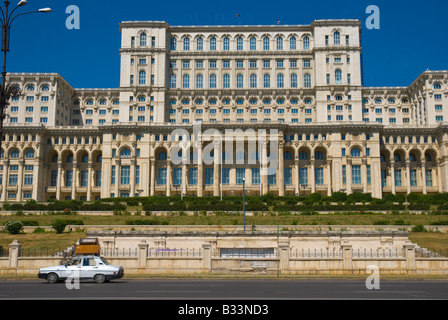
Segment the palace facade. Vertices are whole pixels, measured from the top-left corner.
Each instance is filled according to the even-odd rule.
[[[244,181],[246,194],[300,195],[318,192],[327,195],[340,191],[371,193],[373,197],[380,198],[389,193],[395,194],[448,192],[448,71],[424,71],[409,87],[364,87],[362,81],[361,21],[355,20],[319,20],[307,25],[227,26],[171,26],[164,22],[124,22],[120,24],[122,38],[120,52],[121,62],[120,87],[111,89],[74,89],[60,74],[26,73],[8,73],[8,82],[20,88],[20,96],[11,99],[4,123],[0,171],[0,201],[14,201],[60,199],[93,200],[103,198],[160,195],[240,195]],[[224,149],[210,131],[223,133],[232,130],[241,139],[243,148],[238,148],[237,138]],[[198,127],[201,141],[186,152],[172,152],[182,142],[190,141]],[[277,155],[277,166],[268,175],[262,174],[266,159]],[[216,153],[223,161],[205,162],[196,159],[213,158]]]

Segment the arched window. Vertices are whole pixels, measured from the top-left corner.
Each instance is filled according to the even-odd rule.
[[[34,150],[27,150],[25,154],[25,158],[30,159],[34,158],[35,155]]]
[[[223,50],[226,51],[230,50],[230,39],[227,37],[226,36],[223,40]]]
[[[202,51],[203,49],[203,38],[201,37],[199,37],[196,42],[196,48],[198,51]]]
[[[295,37],[291,37],[290,40],[290,50],[296,50],[297,46],[296,43],[296,39]]]
[[[243,50],[243,39],[242,37],[238,37],[237,40],[237,50]]]
[[[216,88],[217,86],[217,78],[215,74],[211,74],[213,75],[210,75],[209,87],[212,88]]]
[[[183,50],[185,51],[189,51],[190,49],[190,40],[187,36],[185,39],[184,37],[183,44]]]
[[[190,86],[190,76],[188,74],[184,74],[186,75],[183,75],[182,87],[188,89]]]
[[[238,88],[243,88],[244,86],[244,76],[242,74],[238,74],[236,79],[237,87]]]
[[[316,151],[315,154],[315,160],[324,160],[324,153],[320,151]]]
[[[84,154],[82,157],[81,161],[84,163],[87,163],[89,158],[88,154]]]
[[[307,73],[304,76],[304,87],[306,88],[310,88],[311,86],[311,75]]]
[[[67,156],[66,161],[68,163],[73,163],[73,155],[71,154]]]
[[[101,154],[97,156],[96,161],[97,163],[101,163],[102,161],[102,155]]]
[[[340,34],[337,30],[335,33],[334,31],[334,45],[339,45],[340,43]]]
[[[305,151],[300,151],[299,154],[299,160],[308,160],[308,153]]]
[[[284,86],[284,78],[283,74],[278,74],[277,77],[277,87],[279,88],[283,88]]]
[[[435,83],[433,86],[434,89],[441,89],[441,84],[439,83]]]
[[[223,77],[223,88],[230,88],[230,75],[228,74],[224,74]]]
[[[170,75],[170,88],[176,88],[176,75]]]
[[[270,76],[269,74],[265,74],[263,77],[263,87],[266,88],[270,88]]]
[[[56,154],[54,154],[51,159],[51,162],[56,163],[58,160],[58,155]]]
[[[173,37],[170,40],[170,50],[174,51],[177,50],[177,39]]]
[[[41,90],[44,91],[49,91],[49,86],[47,85],[43,85],[45,86],[42,86]]]
[[[342,71],[338,69],[338,70],[335,71],[335,83],[338,84],[342,84]]]
[[[409,156],[410,163],[411,162],[416,162],[416,157],[414,153],[410,153]]]
[[[257,88],[257,75],[255,74],[251,74],[250,77],[250,88]]]
[[[297,88],[298,86],[297,75],[295,74],[291,74],[290,79],[291,77],[290,81],[290,84],[291,88]]]
[[[255,37],[251,37],[250,40],[250,50],[256,50],[256,39]]]
[[[401,162],[401,156],[397,153],[395,153],[394,156],[394,161],[397,162]]]
[[[142,70],[142,71],[139,72],[139,84],[142,85],[146,84],[146,72]]]
[[[360,157],[361,154],[360,149],[356,148],[353,148],[351,151],[351,156],[354,157]]]
[[[203,76],[202,74],[198,74],[196,77],[196,88],[202,89],[203,87]]]
[[[125,148],[125,150],[124,148],[121,152],[121,157],[124,158],[129,158],[131,157],[131,153],[130,149]]]
[[[305,50],[309,50],[310,48],[310,41],[309,37],[304,37],[303,40],[303,49]]]
[[[277,50],[283,50],[283,39],[282,37],[278,37],[276,43],[277,41]]]
[[[382,154],[380,154],[380,162],[386,162],[385,156]]]
[[[142,33],[140,36],[140,46],[146,46],[146,42],[147,38],[146,33]]]
[[[158,160],[167,160],[167,153],[164,151],[163,151],[159,153],[158,156]]]
[[[214,37],[213,36],[210,40],[210,50],[212,51],[216,51],[216,38]]]
[[[291,160],[293,159],[292,154],[291,152],[287,151],[285,151],[284,154],[284,160]]]
[[[270,40],[267,36],[263,38],[263,50],[269,50],[270,48]]]
[[[430,154],[429,153],[425,153],[425,161],[430,162],[432,161],[432,158]]]
[[[11,159],[15,159],[19,158],[19,151],[16,149],[10,152],[10,157]]]

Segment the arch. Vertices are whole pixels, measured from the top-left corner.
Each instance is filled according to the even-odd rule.
[[[120,157],[123,158],[130,158],[132,154],[131,150],[129,149],[131,148],[125,147],[120,150]]]
[[[361,157],[362,151],[361,153],[361,148],[359,146],[355,146],[351,148],[350,153],[351,157]]]
[[[394,151],[393,156],[394,162],[404,162],[406,158],[405,155],[405,151],[401,149],[398,149]]]
[[[409,161],[412,162],[420,162],[421,160],[421,153],[420,151],[416,149],[413,149],[409,151]]]
[[[20,156],[20,151],[16,148],[14,148],[9,151],[9,158],[12,159],[18,159]]]
[[[47,162],[57,163],[58,161],[59,155],[57,151],[53,149],[49,151],[47,157]]]
[[[147,44],[147,36],[145,32],[142,32],[139,37],[140,39],[140,46],[146,46]]]
[[[35,150],[31,148],[29,148],[24,150],[24,158],[27,159],[34,159],[35,157]]]
[[[437,160],[438,155],[436,150],[431,148],[429,148],[424,151],[424,158],[426,162],[436,162]]]
[[[283,160],[292,160],[294,159],[293,156],[294,153],[289,150],[286,150],[284,151]]]
[[[305,147],[301,147],[300,149],[299,147],[298,154],[299,160],[310,160],[310,152],[311,152],[309,148]]]
[[[314,155],[315,160],[326,160],[326,151],[324,149],[320,148],[319,148],[315,150]]]
[[[168,158],[167,150],[164,148],[159,148],[155,150],[156,161],[157,160],[166,161]]]
[[[79,150],[76,155],[77,163],[88,163],[89,159],[89,155],[87,151],[85,150]]]

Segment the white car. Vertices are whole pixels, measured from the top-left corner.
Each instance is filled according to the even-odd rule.
[[[70,278],[79,277],[79,280],[94,280],[98,283],[103,283],[113,279],[118,279],[123,277],[124,271],[122,267],[114,266],[110,264],[102,257],[93,255],[80,255],[74,256],[68,262],[63,265],[43,268],[39,269],[38,278],[46,279],[50,283],[55,283]]]

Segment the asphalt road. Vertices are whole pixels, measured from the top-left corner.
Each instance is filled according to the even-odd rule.
[[[136,300],[172,300],[182,301],[223,300],[227,301],[244,300],[256,300],[260,301],[302,299],[302,300],[329,299],[345,300],[392,299],[401,300],[448,299],[448,280],[381,280],[379,289],[367,289],[365,279],[345,280],[321,279],[317,280],[275,279],[227,279],[223,280],[209,279],[169,279],[137,280],[124,278],[99,285],[89,281],[82,281],[79,285],[79,289],[74,288],[68,289],[65,283],[49,284],[45,281],[40,279],[32,280],[8,280],[0,281],[0,300],[28,299],[35,300],[70,300],[74,299],[97,300],[105,299]]]

